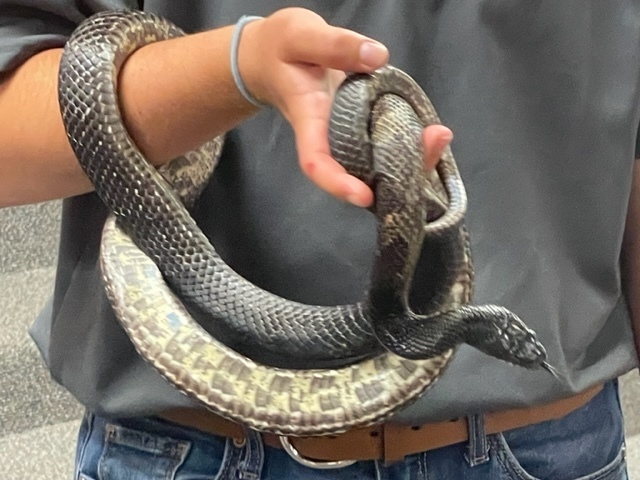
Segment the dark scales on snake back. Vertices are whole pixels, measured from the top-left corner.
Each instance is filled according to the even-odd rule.
[[[349,171],[373,187],[376,200],[372,211],[378,222],[377,250],[369,289],[361,303],[333,307],[305,305],[278,297],[248,282],[225,264],[188,212],[216,166],[223,140],[222,136],[157,171],[148,164],[131,140],[120,118],[115,79],[121,65],[131,53],[145,44],[184,34],[168,22],[148,13],[125,11],[98,14],[83,23],[69,40],[60,65],[59,96],[64,125],[75,154],[103,202],[113,214],[105,227],[101,260],[106,289],[117,316],[141,355],[183,392],[193,395],[218,413],[258,429],[291,434],[324,434],[379,421],[422,394],[440,375],[453,350],[463,342],[511,364],[554,372],[547,362],[545,351],[533,332],[514,314],[501,306],[470,306],[473,273],[468,236],[463,224],[467,197],[451,151],[447,148],[435,172],[425,173],[422,161],[421,128],[440,121],[428,98],[411,77],[389,66],[369,75],[351,75],[338,90],[331,117],[329,138],[333,156]],[[428,267],[434,280],[428,305],[415,312],[410,309],[408,297],[414,270],[424,245],[441,260]],[[345,365],[337,369],[287,370],[254,363],[247,354],[258,349],[309,365],[339,360]],[[191,319],[182,302],[205,312],[220,328],[233,333],[235,353],[209,336]],[[227,371],[230,381],[216,375],[215,368]],[[321,378],[328,393],[316,391]],[[333,411],[326,412],[329,392]]]

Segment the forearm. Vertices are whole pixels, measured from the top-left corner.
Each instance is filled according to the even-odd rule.
[[[230,28],[228,27],[146,46],[134,53],[123,67],[119,80],[119,92],[123,116],[134,141],[152,163],[158,165],[192,149],[234,126],[256,110],[239,95],[230,74],[229,61]],[[78,164],[66,138],[57,101],[57,74],[61,50],[49,50],[33,57],[0,85],[0,207],[62,198],[88,192],[91,186]]]
[[[627,216],[622,253],[622,263],[623,285],[627,300],[632,322],[632,326],[634,331],[636,350],[640,356],[640,160],[636,160],[634,167],[631,192]]]
[[[312,182],[331,195],[359,206],[370,206],[373,200],[373,192],[364,182],[351,175],[331,157],[328,139],[328,124],[335,87],[344,77],[344,72],[371,72],[387,63],[388,51],[384,46],[355,32],[331,26],[311,11],[299,8],[284,8],[263,19],[246,24],[238,52],[238,68],[248,90],[253,96],[277,109],[290,124],[295,136],[299,166]],[[255,108],[242,97],[232,79],[229,56],[232,26],[141,47],[126,61],[118,80],[119,100],[125,123],[134,141],[152,164],[159,165],[198,146],[235,126],[255,112]],[[0,207],[71,196],[90,191],[91,187],[75,159],[65,135],[57,100],[57,77],[61,52],[53,50],[36,55],[0,85]],[[435,160],[451,138],[451,131],[433,124],[424,131],[425,158]]]

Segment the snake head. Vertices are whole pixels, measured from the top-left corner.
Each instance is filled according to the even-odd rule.
[[[535,332],[528,327],[517,315],[505,308],[490,305],[479,307],[482,311],[483,335],[483,340],[474,342],[473,346],[487,354],[515,365],[530,369],[544,369],[557,376],[556,372],[547,362],[547,353],[545,348],[538,340]]]

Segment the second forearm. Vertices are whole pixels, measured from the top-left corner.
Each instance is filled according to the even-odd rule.
[[[636,350],[640,357],[640,160],[636,160],[634,167],[631,192],[628,209],[627,216],[622,253],[622,274],[623,286],[627,300],[629,311],[631,318],[631,324],[634,331]]]

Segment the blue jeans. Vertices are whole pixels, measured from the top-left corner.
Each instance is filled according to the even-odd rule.
[[[250,434],[243,445],[237,445],[231,440],[185,428],[156,419],[144,418],[109,420],[87,413],[81,426],[77,451],[75,480],[260,480],[328,480],[428,480],[531,480],[535,479],[566,480],[627,480],[624,450],[623,423],[616,382],[611,382],[586,405],[557,421],[549,421],[499,434],[484,436],[481,423],[477,418],[470,422],[470,441],[407,457],[403,462],[387,466],[374,461],[360,462],[346,468],[322,471],[303,467],[282,450],[263,445],[258,435]]]

